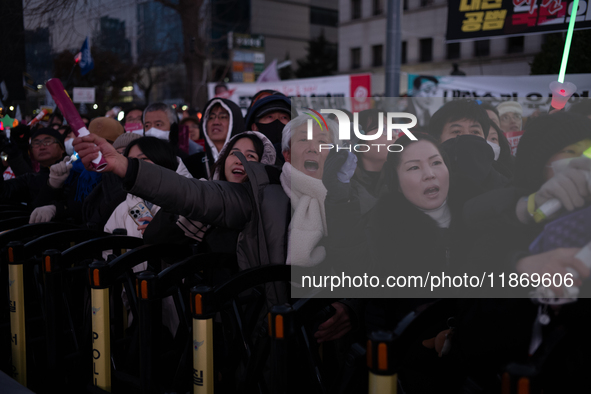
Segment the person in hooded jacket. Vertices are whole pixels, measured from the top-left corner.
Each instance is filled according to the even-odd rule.
[[[199,253],[218,252],[231,253],[236,247],[238,236],[238,231],[213,226],[171,213],[162,213],[154,218],[144,232],[144,239],[146,243],[154,244],[161,243],[178,243],[195,242],[199,243]],[[213,170],[213,180],[217,180],[238,183],[246,182],[248,177],[242,164],[235,153],[240,151],[248,161],[256,161],[266,165],[273,165],[275,161],[275,151],[269,140],[259,132],[246,131],[231,138],[222,149]]]
[[[245,123],[246,127],[252,130],[259,131],[268,138],[276,148],[277,154],[277,161],[276,165],[281,166],[285,163],[281,150],[282,131],[285,126],[292,118],[291,100],[281,94],[272,94],[259,99],[251,105],[245,117]]]
[[[224,145],[234,136],[245,131],[244,124],[244,120],[239,106],[229,99],[219,98],[213,98],[206,104],[201,121],[200,137],[205,139],[204,151],[192,155],[185,160],[186,164],[195,178],[200,179],[202,178],[209,179],[213,178],[213,167],[219,156],[219,154]]]

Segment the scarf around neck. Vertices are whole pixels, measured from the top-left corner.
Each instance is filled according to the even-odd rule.
[[[327,235],[327,230],[324,201],[327,193],[322,181],[306,175],[296,169],[289,163],[284,163],[280,179],[282,187],[286,194],[290,197],[293,215],[288,230],[288,251],[286,264],[309,267],[318,265],[325,259],[326,255],[325,247],[316,245]]]
[[[420,210],[425,213],[435,220],[440,228],[449,228],[451,221],[451,212],[447,203],[447,198],[440,207],[433,209],[429,210],[416,207]]]

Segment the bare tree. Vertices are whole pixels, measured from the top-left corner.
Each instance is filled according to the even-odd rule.
[[[202,12],[203,0],[180,0],[176,3],[169,0],[155,0],[163,5],[174,10],[179,14],[181,21],[183,40],[183,61],[185,66],[188,89],[185,93],[185,100],[192,106],[198,105],[203,106],[206,100],[206,92],[205,85],[207,80],[204,67],[206,56],[205,51],[205,41],[202,34],[203,22],[203,16]]]

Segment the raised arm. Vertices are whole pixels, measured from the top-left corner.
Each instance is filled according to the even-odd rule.
[[[247,185],[216,181],[203,181],[185,178],[173,171],[135,159],[129,159],[120,154],[105,140],[93,134],[84,137],[75,139],[73,145],[86,169],[93,170],[89,163],[97,157],[99,150],[107,162],[104,172],[112,172],[124,179],[124,188],[127,192],[136,195],[162,207],[167,212],[174,213],[209,224],[233,229],[242,230],[250,219],[253,211],[253,198]]]

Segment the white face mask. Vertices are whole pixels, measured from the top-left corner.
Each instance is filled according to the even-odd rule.
[[[73,142],[73,137],[72,139],[67,140],[64,144],[66,152],[67,155],[70,156],[74,153]]]
[[[145,131],[144,135],[147,136],[155,137],[164,140],[169,140],[169,137],[170,131],[163,131],[153,127],[152,128],[146,131]]]
[[[497,161],[500,155],[501,149],[499,145],[493,142],[487,140],[487,142],[492,148],[494,152],[494,160]]]

